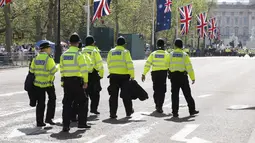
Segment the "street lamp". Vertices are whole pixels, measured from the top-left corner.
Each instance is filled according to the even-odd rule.
[[[58,25],[57,30],[57,38],[55,46],[55,57],[54,55],[55,59],[55,62],[58,63],[60,62],[60,57],[62,53],[62,49],[60,41],[60,0],[58,0],[57,9],[57,16],[58,14],[57,18],[58,16],[57,25]]]

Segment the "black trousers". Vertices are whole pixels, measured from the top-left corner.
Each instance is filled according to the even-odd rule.
[[[171,75],[171,84],[172,90],[171,88],[172,96],[172,113],[174,114],[178,114],[179,106],[179,92],[180,88],[182,89],[184,96],[188,104],[189,110],[189,112],[191,112],[195,111],[195,103],[193,97],[192,99],[191,91],[187,74],[184,72],[172,72]]]
[[[153,88],[154,92],[153,96],[156,107],[157,108],[163,109],[162,108],[163,104],[164,104],[166,89],[168,88],[166,88],[167,72],[169,71],[165,70],[161,70],[163,71],[155,71],[151,72],[153,84]]]
[[[86,93],[90,99],[91,101],[90,107],[90,111],[94,111],[94,112],[98,110],[98,108],[100,97],[100,91],[102,90],[100,82],[100,76],[99,76],[97,71],[94,69],[92,73],[89,73],[89,77],[88,88],[86,89]]]
[[[110,114],[111,116],[115,116],[117,113],[118,103],[118,99],[120,88],[122,90],[124,87],[125,82],[128,82],[130,78],[130,76],[128,75],[121,75],[113,74],[109,76],[110,80],[109,92],[110,96],[109,100]],[[124,98],[122,99],[123,101],[126,113],[127,114],[131,113],[133,111],[133,107],[132,100],[131,98]],[[120,93],[121,94],[123,94],[123,92]]]
[[[64,90],[64,97],[62,102],[63,104],[63,111],[62,115],[63,121],[63,125],[64,127],[68,127],[70,126],[70,122],[72,115],[72,108],[73,102],[77,103],[78,120],[78,124],[81,125],[83,125],[87,123],[88,105],[88,98],[85,93],[85,91],[83,88],[83,83],[81,78],[75,77],[70,77],[68,78],[64,78],[64,86],[63,84]]]
[[[56,97],[55,88],[54,86],[45,88],[36,87],[35,85],[35,90],[37,98],[36,115],[36,119],[37,123],[44,123],[44,119],[45,103],[46,97],[45,92],[47,92],[48,96],[48,102],[47,107],[46,120],[51,120],[53,119],[55,115],[56,101]]]

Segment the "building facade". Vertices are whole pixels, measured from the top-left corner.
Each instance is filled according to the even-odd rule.
[[[254,27],[255,29],[255,0],[250,0],[250,2],[248,3],[239,3],[241,2],[233,3],[228,3],[224,2],[222,3],[218,3],[217,7],[213,10],[213,14],[217,19],[217,26],[218,26],[220,30],[221,40],[228,39],[233,35],[237,36],[240,42],[241,41],[245,46],[247,41],[249,41],[251,34],[252,28]]]

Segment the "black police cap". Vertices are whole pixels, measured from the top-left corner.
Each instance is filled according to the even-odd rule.
[[[70,37],[70,41],[69,39],[70,43],[76,43],[80,42],[80,37],[77,33],[73,33]]]
[[[164,40],[161,38],[159,40],[158,38],[157,45],[157,46],[163,48],[165,44]]]
[[[179,38],[178,37],[175,41],[175,46],[179,48],[183,48],[183,41]]]
[[[123,36],[119,36],[121,37],[118,37],[117,41],[117,45],[120,45],[121,46],[126,44],[126,41],[124,37]]]
[[[43,42],[45,43],[40,44],[40,49],[49,48],[50,48],[50,44],[47,42]]]
[[[87,46],[91,45],[95,43],[94,37],[90,35],[86,37],[85,42],[86,46]]]

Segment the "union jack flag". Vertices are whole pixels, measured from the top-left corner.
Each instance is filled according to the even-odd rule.
[[[181,35],[183,35],[188,34],[191,20],[192,18],[192,4],[182,7],[179,8],[181,20],[180,19],[181,25]]]
[[[207,14],[206,13],[202,13],[198,15],[197,16],[197,30],[200,38],[203,38],[207,36],[206,32],[207,28]]]
[[[209,19],[208,23],[208,27],[209,37],[211,39],[217,38],[217,31],[216,22],[216,18],[213,18]]]
[[[6,4],[11,3],[11,0],[0,0],[0,7],[4,7]]]
[[[101,18],[102,16],[109,15],[110,13],[110,8],[109,8],[111,0],[94,0],[94,15],[92,21],[93,22],[97,19]]]

